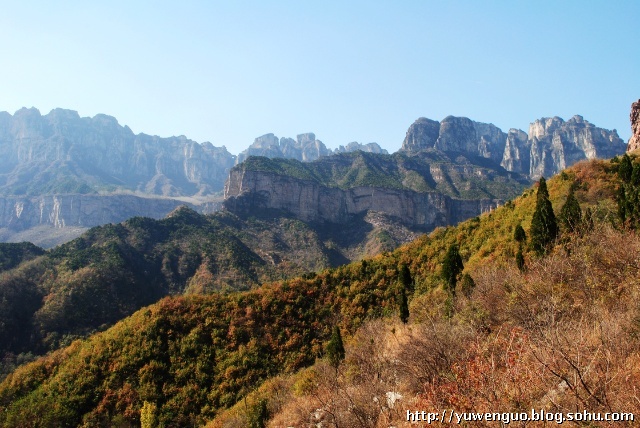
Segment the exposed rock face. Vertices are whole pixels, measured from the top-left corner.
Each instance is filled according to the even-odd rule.
[[[358,187],[347,189],[331,188],[309,180],[304,180],[262,171],[248,171],[241,168],[234,168],[225,187],[225,195],[224,208],[240,215],[246,215],[268,209],[285,211],[304,221],[317,222],[346,223],[354,216],[372,211],[379,212],[395,217],[403,224],[412,228],[427,231],[437,227],[456,223],[496,207],[500,201],[491,199],[471,200],[463,200],[455,199],[438,192],[423,192],[375,187]]]
[[[445,151],[462,152],[491,159],[508,170],[528,175],[533,179],[556,174],[561,170],[581,160],[596,158],[609,158],[624,152],[624,142],[620,139],[615,130],[610,131],[596,127],[579,116],[575,116],[566,122],[558,117],[538,119],[531,124],[528,135],[519,130],[512,129],[506,134],[492,124],[479,123],[466,118],[449,116],[439,123],[425,118],[418,119],[409,129],[401,150],[407,152],[413,152],[429,148],[434,148]]]
[[[632,135],[628,143],[627,151],[632,151],[640,149],[640,99],[633,103],[631,107],[630,119],[632,131]]]
[[[416,120],[409,128],[402,146],[401,150],[408,151],[417,151],[430,148],[434,148],[440,132],[440,123],[436,121],[422,117]]]
[[[344,146],[340,145],[333,153],[335,154],[340,153],[345,153],[358,151],[362,151],[367,153],[382,154],[388,154],[387,150],[383,149],[375,142],[363,144],[356,142],[352,142]]]
[[[27,194],[88,193],[118,188],[165,196],[184,196],[205,195],[221,190],[229,170],[235,162],[235,158],[224,147],[218,148],[209,143],[199,144],[183,136],[166,138],[141,134],[136,135],[127,127],[121,127],[113,117],[98,114],[93,118],[80,118],[75,111],[57,109],[42,117],[37,109],[21,109],[12,116],[7,113],[0,114],[0,194]]]
[[[506,136],[505,148],[501,165],[506,169],[510,171],[530,171],[530,156],[531,158],[530,145],[528,142],[528,137],[526,133],[518,129],[510,129]]]
[[[112,195],[108,196],[88,195],[56,195],[52,196],[26,197],[0,197],[0,225],[15,230],[20,230],[39,225],[48,225],[58,228],[70,226],[92,227],[112,222],[120,222],[132,217],[139,216],[151,217],[157,219],[162,218],[180,205],[188,205],[194,208],[198,207],[174,199],[137,197],[132,195]]]
[[[202,213],[209,213],[220,209],[220,202],[195,205],[174,199],[142,197],[131,195],[82,195],[74,194],[30,197],[22,196],[0,197],[0,240],[17,242],[25,239],[46,248],[65,242],[78,236],[88,228],[105,224],[122,222],[132,217],[141,216],[159,219],[164,217],[179,206],[186,205]]]
[[[584,120],[582,116],[577,115],[565,122],[560,118],[556,117],[537,120],[529,126],[529,139],[531,146],[530,174],[532,177],[551,176],[581,160],[599,158],[610,158],[624,152],[624,142],[620,139],[615,130],[610,131],[599,128]]]
[[[376,143],[369,143],[364,145],[357,142],[350,143],[346,146],[341,146],[334,151],[328,148],[312,133],[299,134],[295,140],[290,138],[282,138],[278,139],[274,134],[270,133],[256,138],[250,147],[238,155],[236,162],[238,164],[244,161],[250,156],[262,156],[270,158],[285,158],[308,162],[314,161],[324,156],[329,156],[333,154],[349,152],[360,150],[371,153],[388,153],[383,149]]]
[[[183,136],[166,138],[134,133],[126,126],[120,126],[115,118],[100,114],[92,118],[81,118],[75,111],[56,109],[44,116],[35,108],[24,108],[13,114],[0,111],[0,195],[10,195],[0,201],[0,240],[27,238],[34,242],[33,235],[49,235],[65,227],[77,232],[96,225],[124,220],[130,216],[141,215],[160,218],[186,198],[198,203],[197,210],[206,213],[220,208],[219,194],[232,167],[250,155],[291,158],[310,161],[333,153],[311,133],[298,135],[296,140],[285,138],[279,139],[272,134],[261,136],[238,158],[227,151],[225,147],[216,147],[208,142],[200,144]],[[387,153],[374,143],[364,145],[352,143],[336,152],[360,150],[376,153]],[[119,203],[122,193],[135,193],[149,198],[135,198]],[[153,199],[159,196],[178,199],[173,200]],[[71,238],[72,231],[58,234]]]

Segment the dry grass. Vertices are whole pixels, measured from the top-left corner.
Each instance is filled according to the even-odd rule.
[[[441,411],[448,408],[460,411],[529,412],[532,408],[558,412],[633,412],[640,418],[640,238],[631,232],[621,232],[602,225],[585,237],[573,236],[543,260],[528,260],[529,268],[526,273],[496,264],[479,267],[472,273],[477,286],[469,299],[459,296],[455,303],[455,316],[444,318],[441,311],[428,306],[442,303],[437,289],[416,298],[412,304],[412,322],[406,326],[379,320],[366,323],[347,343],[347,358],[337,370],[322,361],[280,384],[279,393],[270,395],[270,427],[366,427],[411,426],[405,420],[407,410]],[[470,422],[466,426],[491,426],[486,423]],[[543,426],[531,423],[513,426]],[[240,426],[231,424],[218,424],[213,426]],[[618,422],[615,426],[633,426]],[[389,397],[398,398],[393,404]]]

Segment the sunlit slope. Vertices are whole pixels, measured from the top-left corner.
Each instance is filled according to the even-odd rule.
[[[482,269],[504,269],[516,273],[514,256],[518,248],[512,234],[519,223],[528,231],[535,205],[535,187],[504,206],[454,227],[440,229],[397,250],[357,263],[292,280],[268,283],[256,290],[220,295],[172,297],[139,311],[110,329],[18,369],[0,385],[1,419],[5,427],[39,422],[48,425],[111,425],[123,422],[138,423],[145,401],[159,422],[171,426],[187,426],[213,418],[222,409],[232,405],[267,379],[279,373],[294,371],[311,364],[322,355],[333,325],[340,325],[347,336],[372,319],[397,319],[402,267],[408,266],[414,291],[410,295],[411,318],[415,324],[427,319],[444,320],[457,314],[459,300],[448,308],[440,277],[442,260],[451,244],[458,244],[466,272],[479,279]],[[616,171],[619,164],[608,161],[594,161],[577,165],[547,182],[555,212],[560,210],[572,183],[584,210],[590,208],[597,223],[617,224],[615,194],[619,181]],[[499,322],[490,318],[472,326],[490,330]],[[537,259],[526,250],[527,265],[534,266]]]

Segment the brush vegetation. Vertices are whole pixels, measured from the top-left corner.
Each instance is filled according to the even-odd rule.
[[[441,228],[398,249],[359,262],[292,279],[272,281],[250,291],[173,296],[138,311],[112,327],[15,369],[0,385],[1,426],[139,426],[143,423],[167,427],[197,426],[208,423],[210,427],[305,426],[322,423],[329,426],[378,427],[403,424],[408,409],[475,411],[529,411],[532,407],[558,411],[620,411],[640,413],[638,391],[629,386],[640,385],[640,241],[628,216],[621,217],[620,160],[582,162],[547,181],[548,199],[555,213],[560,213],[572,189],[584,215],[579,227],[560,226],[559,235],[540,256],[529,240],[537,199],[536,185],[502,207],[453,227]],[[442,271],[443,261],[453,246],[460,258],[455,278]],[[335,355],[335,331],[339,331],[344,350]],[[527,269],[519,269],[515,259],[519,252]],[[408,315],[401,307],[403,293],[408,301]],[[33,270],[34,259],[18,267]]]

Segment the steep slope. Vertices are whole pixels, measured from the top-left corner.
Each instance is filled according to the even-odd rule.
[[[376,143],[363,144],[356,142],[352,142],[344,146],[340,146],[334,151],[326,147],[322,141],[316,139],[315,134],[311,133],[300,134],[295,139],[283,137],[279,139],[271,133],[256,138],[252,144],[245,150],[239,154],[236,160],[236,164],[243,163],[249,156],[259,156],[271,158],[284,158],[307,162],[314,161],[322,157],[329,156],[333,154],[361,151],[370,153],[387,154],[387,151],[383,149]]]
[[[220,292],[251,289],[266,281],[291,277],[347,263],[362,256],[396,248],[400,243],[414,239],[418,235],[397,227],[384,214],[360,216],[341,226],[313,227],[297,219],[285,216],[255,216],[243,219],[227,212],[204,216],[186,207],[180,207],[164,220],[136,217],[119,224],[92,228],[76,239],[47,252],[30,244],[0,244],[0,266],[4,271],[0,279],[0,354],[5,366],[10,365],[22,353],[41,354],[67,344],[73,339],[107,327],[142,307],[153,303],[166,295]]]
[[[264,210],[286,211],[304,221],[338,223],[344,223],[354,216],[373,211],[387,214],[412,230],[428,231],[438,226],[453,224],[494,208],[502,202],[519,194],[528,182],[517,174],[509,173],[489,160],[460,153],[425,150],[412,157],[403,154],[379,155],[360,152],[332,156],[309,163],[278,159],[250,158],[242,164],[233,168],[225,188],[224,208],[241,216]]]
[[[20,368],[0,384],[0,419],[5,426],[28,424],[96,426],[139,422],[141,416],[168,426],[192,426],[221,413],[276,373],[293,371],[314,362],[321,353],[333,325],[340,325],[345,335],[351,335],[347,366],[303,372],[292,383],[295,393],[265,395],[268,413],[287,424],[314,422],[295,418],[353,416],[362,403],[376,403],[373,397],[353,395],[356,391],[369,392],[365,385],[387,385],[389,370],[369,358],[386,358],[404,364],[395,372],[398,380],[412,379],[413,385],[395,384],[412,394],[417,390],[425,392],[408,400],[408,406],[469,409],[507,411],[541,407],[562,412],[581,404],[594,411],[636,411],[632,400],[623,401],[628,384],[640,378],[636,368],[640,357],[638,337],[625,335],[625,347],[619,346],[638,306],[636,249],[640,244],[633,234],[612,230],[607,224],[620,224],[616,217],[619,159],[615,162],[594,161],[580,164],[547,182],[554,210],[559,213],[571,186],[583,208],[592,210],[582,235],[572,235],[563,229],[563,239],[541,264],[527,250],[525,257],[530,270],[523,274],[515,268],[514,256],[519,247],[512,234],[519,223],[528,231],[536,198],[534,188],[505,206],[453,227],[439,229],[397,250],[371,259],[297,279],[266,284],[257,290],[223,295],[172,297],[141,311],[108,330]],[[457,244],[466,270],[475,279],[476,287],[451,295],[442,287],[441,265],[450,245]],[[397,314],[399,292],[409,292],[412,323],[416,336],[401,328],[381,331],[368,321]],[[236,410],[236,425],[245,425],[259,401],[254,395]],[[404,406],[394,410],[387,405],[375,406],[374,417],[406,415]],[[620,329],[604,329],[618,314],[625,320]],[[560,387],[563,381],[552,373],[568,371],[567,388]],[[404,345],[380,354],[391,340]],[[605,350],[601,337],[587,332],[610,334]],[[323,402],[327,388],[333,391],[332,400]],[[574,376],[582,375],[583,384],[573,384]],[[594,329],[590,320],[607,322]],[[368,376],[376,376],[376,382],[367,382]],[[582,337],[581,342],[561,342]],[[631,252],[619,247],[622,241]]]
[[[138,196],[127,194],[98,195],[94,194],[63,194],[61,195],[35,196],[14,196],[0,197],[0,241],[14,242],[25,240],[46,248],[50,248],[73,239],[92,227],[112,223],[118,223],[133,217],[141,216],[159,219],[164,217],[179,206],[186,205],[201,212],[214,212],[221,203],[215,202],[193,204],[180,199]]]
[[[506,134],[493,125],[474,122],[466,118],[447,117],[441,122],[420,119],[410,127],[401,152],[392,158],[397,165],[393,184],[376,169],[390,159],[376,143],[362,144],[353,142],[334,150],[328,149],[313,133],[299,134],[296,139],[278,138],[271,134],[258,137],[249,148],[236,157],[222,147],[215,147],[207,142],[200,144],[183,136],[166,138],[134,133],[126,126],[120,126],[115,118],[104,115],[81,118],[75,111],[56,109],[45,115],[33,108],[20,110],[13,115],[0,112],[0,241],[28,240],[48,248],[77,237],[90,226],[119,222],[133,215],[162,218],[180,203],[190,203],[198,212],[209,213],[220,208],[220,193],[232,167],[252,155],[302,160],[306,162],[319,160],[337,154],[344,157],[328,162],[337,168],[336,181],[327,180],[331,175],[323,172],[323,186],[344,188],[362,187],[352,195],[333,195],[346,202],[366,196],[370,190],[391,187],[406,189],[425,195],[434,190],[455,199],[509,199],[522,189],[503,180],[484,177],[482,173],[501,165],[508,170],[536,177],[550,174],[581,159],[612,156],[623,150],[616,133],[597,128],[577,116],[565,122],[557,118],[540,120],[533,123],[528,137],[523,131],[512,130]],[[494,203],[476,202],[474,206],[457,207],[456,202],[434,194],[422,200],[412,192],[401,197],[409,210],[439,212],[429,218],[417,218],[401,224],[426,230],[474,215]],[[400,213],[386,211],[401,201],[396,196],[366,203],[378,211],[397,217]],[[345,167],[345,154],[361,151],[370,155]],[[415,162],[400,159],[419,153],[425,148],[434,149],[439,155],[418,156]],[[424,168],[426,163],[448,166],[444,170]],[[131,199],[121,204],[122,194]],[[493,167],[478,160],[493,161]],[[56,204],[55,200],[78,202]],[[423,164],[417,171],[413,164]],[[448,158],[443,163],[438,157]]]
[[[640,99],[633,103],[631,107],[630,119],[632,131],[632,135],[628,143],[627,151],[632,151],[636,150],[640,148]]]
[[[72,193],[90,193],[123,189],[156,195],[173,196],[185,196],[204,195],[220,190],[229,169],[236,159],[223,148],[217,148],[209,143],[199,144],[183,136],[167,138],[133,133],[129,128],[120,126],[115,118],[104,115],[97,115],[93,118],[80,118],[75,111],[56,109],[43,117],[37,109],[21,109],[12,116],[4,112],[0,116],[0,193],[6,195],[34,195]]]
[[[434,148],[445,151],[456,151],[491,159],[509,171],[521,173],[535,179],[544,176],[549,177],[582,160],[599,158],[606,159],[624,153],[626,147],[615,130],[611,131],[597,127],[577,115],[566,121],[558,117],[539,119],[530,124],[528,135],[521,130],[511,129],[506,134],[494,125],[476,122],[464,117],[449,116],[439,122],[421,117],[413,123],[407,132],[401,151],[412,153],[425,149]]]

